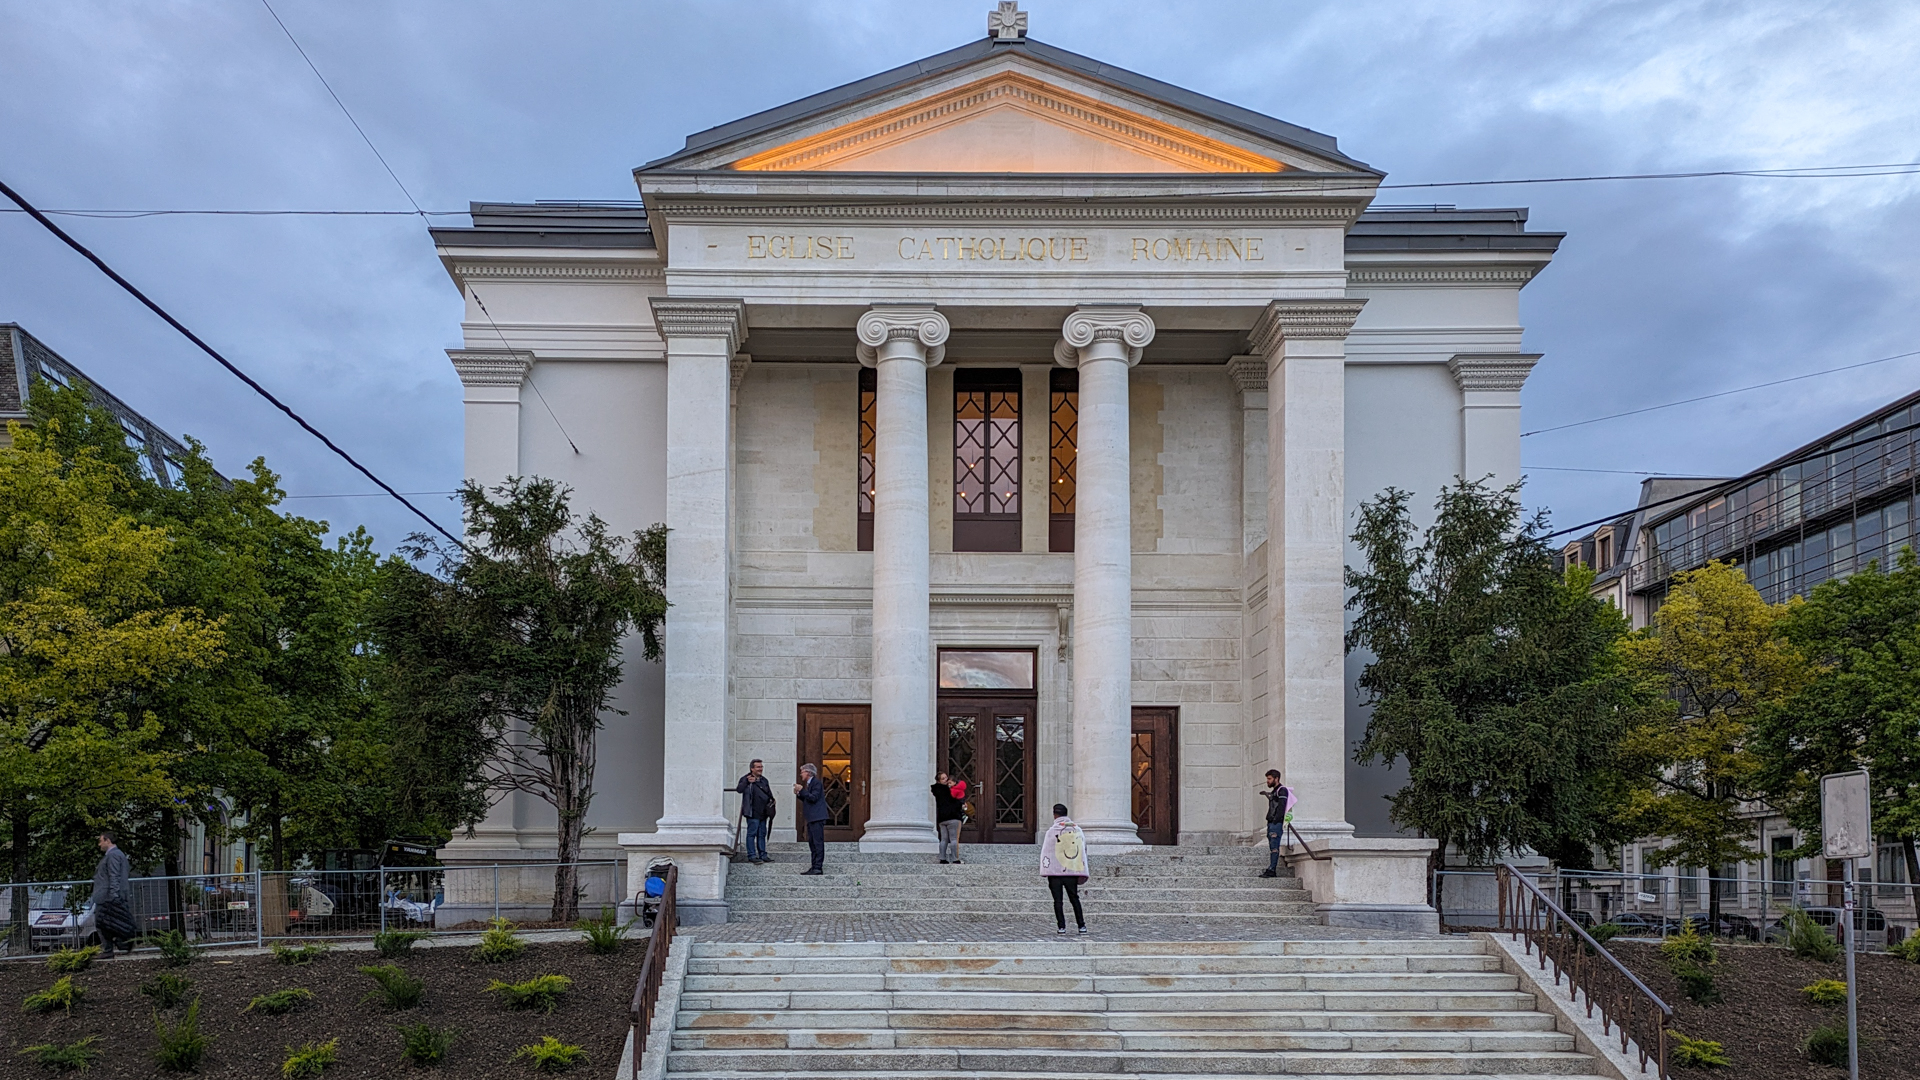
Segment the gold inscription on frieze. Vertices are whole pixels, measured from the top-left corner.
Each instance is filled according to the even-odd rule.
[[[940,236],[921,238],[906,236],[898,240],[897,251],[900,258],[907,261],[1026,262],[1088,262],[1088,236]]]
[[[1264,254],[1261,247],[1264,238],[1256,236],[1174,237],[1135,237],[1131,238],[1131,261],[1172,262],[1264,262]]]
[[[751,234],[746,237],[746,255],[749,260],[767,259],[782,260],[850,260],[854,258],[853,236],[770,234]]]

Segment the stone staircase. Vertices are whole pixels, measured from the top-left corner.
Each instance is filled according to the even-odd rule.
[[[1038,870],[1038,851],[1033,845],[983,845],[962,847],[963,864],[942,866],[933,855],[860,853],[855,844],[830,844],[822,877],[801,876],[809,858],[805,844],[781,843],[768,845],[774,862],[758,866],[736,861],[729,869],[726,894],[734,920],[773,915],[831,914],[944,916],[961,918],[1052,917],[1051,899]],[[1171,916],[1312,923],[1317,921],[1310,897],[1295,877],[1259,878],[1267,862],[1265,849],[1241,845],[1226,847],[1145,847],[1125,855],[1094,855],[1081,894],[1090,924],[1111,916]]]
[[[790,943],[693,942],[665,1067],[671,1080],[827,1080],[1027,1080],[1261,1076],[1444,1075],[1487,1078],[1528,1076],[1595,1077],[1595,1064],[1476,939],[1428,937],[1398,940],[1116,942],[1084,939],[967,943],[840,942]]]

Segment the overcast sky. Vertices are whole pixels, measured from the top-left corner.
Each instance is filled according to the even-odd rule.
[[[1433,3],[1137,3],[1028,0],[1032,37],[1327,133],[1396,182],[1920,161],[1920,5],[1909,3]],[[982,37],[988,0],[806,3],[372,2],[274,0],[278,12],[424,208],[462,209],[470,199],[632,199],[631,167],[679,148],[684,135]],[[1546,354],[1524,392],[1526,430],[1920,349],[1920,176],[1843,180],[1700,179],[1383,193],[1379,202],[1531,207],[1533,228],[1569,233],[1553,265],[1522,293],[1527,349]],[[160,3],[0,0],[0,177],[45,208],[408,208],[408,203],[258,0]],[[459,343],[460,303],[418,218],[61,218],[65,227],[404,492],[451,490],[460,474],[460,389],[442,350]],[[0,214],[0,321],[17,321],[159,424],[201,438],[229,474],[263,454],[297,497],[361,493],[372,487],[20,214]],[[1633,504],[1640,472],[1738,474],[1920,385],[1920,356],[1763,391],[1525,438],[1529,501],[1568,526]],[[297,498],[289,506],[342,527],[365,523],[387,549],[416,523],[384,498]]]

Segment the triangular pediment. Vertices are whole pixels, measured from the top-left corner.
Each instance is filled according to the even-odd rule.
[[[797,171],[1057,173],[1236,173],[1281,171],[1280,161],[1016,72],[1005,71],[830,130],[788,142],[732,163],[732,168],[745,171]]]

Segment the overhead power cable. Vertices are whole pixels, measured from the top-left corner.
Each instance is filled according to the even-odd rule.
[[[1717,392],[1553,426],[1522,432],[1521,437],[1578,427],[1613,419],[1642,414],[1669,408],[1836,373],[1854,370],[1920,355],[1920,349],[1871,360],[1778,379]]]
[[[51,233],[92,263],[107,276],[240,380],[363,475],[453,543],[460,544],[458,538],[265,388],[142,292],[90,250],[64,231],[4,182],[0,182],[0,191]]]

